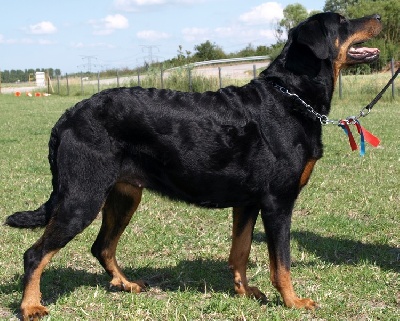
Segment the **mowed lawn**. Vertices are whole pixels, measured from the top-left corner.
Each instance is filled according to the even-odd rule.
[[[280,297],[269,281],[268,257],[261,220],[256,225],[248,272],[251,285],[256,285],[269,297],[269,303],[263,306],[251,299],[234,296],[232,279],[227,263],[232,225],[230,209],[208,210],[170,201],[146,191],[139,209],[123,235],[118,248],[117,257],[126,274],[132,279],[142,278],[151,285],[149,291],[140,295],[113,291],[108,288],[109,278],[95,258],[90,255],[90,248],[99,230],[101,216],[56,255],[43,274],[42,283],[43,300],[50,310],[48,320],[398,320],[400,307],[400,142],[400,95],[393,102],[387,93],[368,117],[362,119],[362,125],[381,139],[381,145],[377,148],[368,147],[364,158],[351,151],[344,132],[336,126],[325,126],[324,131],[325,155],[317,164],[311,179],[297,201],[292,223],[292,275],[295,289],[300,296],[311,297],[319,303],[320,308],[314,311],[288,309],[283,306]],[[51,177],[47,160],[49,132],[64,110],[79,101],[83,97],[17,97],[2,94],[0,100],[0,222],[15,211],[36,208],[49,198]],[[22,292],[23,254],[41,235],[44,229],[20,230],[0,225],[0,320],[17,320]],[[352,77],[344,78],[348,85],[343,100],[334,99],[331,117],[338,118],[355,114],[374,97],[382,85],[370,76],[359,81]]]

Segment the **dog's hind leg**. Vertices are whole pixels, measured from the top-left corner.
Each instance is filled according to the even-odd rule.
[[[233,215],[232,245],[229,258],[229,266],[233,274],[234,280],[234,287],[237,294],[255,298],[263,302],[267,300],[265,295],[256,287],[249,287],[246,275],[247,264],[250,252],[254,226],[256,222],[259,211],[258,206],[253,208],[233,208]]]
[[[60,197],[59,201],[49,222],[45,229],[43,236],[29,249],[24,253],[24,270],[25,272],[23,282],[24,286],[23,297],[21,304],[21,310],[24,320],[35,320],[47,314],[48,310],[41,303],[40,280],[42,272],[53,256],[71,240],[92,222],[100,210],[106,194],[106,190],[95,192],[87,193],[91,188],[83,183],[79,188],[77,187],[74,193],[64,193],[65,197]]]
[[[146,284],[141,281],[129,281],[123,273],[117,263],[116,258],[116,250],[119,239],[124,230],[128,224],[133,214],[136,210],[141,200],[142,188],[136,187],[129,184],[121,183],[117,183],[110,192],[102,211],[103,216],[101,229],[91,249],[92,253],[98,260],[112,278],[110,285],[125,291],[138,293],[145,290]]]

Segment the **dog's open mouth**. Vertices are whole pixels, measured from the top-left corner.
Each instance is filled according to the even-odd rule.
[[[379,58],[380,50],[377,48],[361,47],[357,47],[351,46],[347,54],[348,56],[354,63],[371,62]]]

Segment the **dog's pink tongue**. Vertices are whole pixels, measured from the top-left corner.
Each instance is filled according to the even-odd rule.
[[[367,54],[376,54],[380,53],[380,50],[377,48],[362,47],[356,48],[352,47],[350,50],[350,53],[353,54],[360,54],[358,55]]]

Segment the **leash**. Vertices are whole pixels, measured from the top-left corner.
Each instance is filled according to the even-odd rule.
[[[400,72],[400,67],[397,70],[388,82],[375,98],[367,105],[361,109],[358,116],[350,116],[345,119],[333,120],[329,119],[328,116],[316,112],[314,108],[308,104],[296,94],[289,92],[289,90],[273,82],[273,86],[281,92],[289,97],[293,97],[304,106],[307,112],[313,116],[311,117],[319,120],[322,125],[327,125],[329,124],[336,125],[342,128],[348,137],[350,146],[353,151],[358,149],[358,147],[353,136],[349,125],[355,125],[360,136],[360,156],[364,156],[365,152],[365,141],[366,141],[376,148],[380,142],[378,138],[361,126],[359,119],[368,116],[374,105],[381,99],[383,95],[396,78]]]

